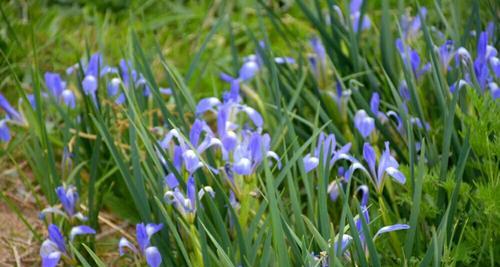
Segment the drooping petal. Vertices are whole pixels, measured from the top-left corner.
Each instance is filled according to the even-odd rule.
[[[212,199],[215,195],[215,193],[212,187],[208,186],[206,186],[202,188],[198,191],[198,199],[200,199],[206,194],[204,193],[208,193],[211,198],[212,196]]]
[[[366,175],[370,177],[370,174],[362,164],[358,162],[353,162],[347,171],[346,170],[345,176],[345,180],[348,181],[349,181],[356,170],[360,170],[364,172]]]
[[[67,89],[65,89],[61,94],[61,101],[67,106],[71,108],[75,108],[76,104],[76,98],[74,94],[71,90]]]
[[[317,167],[319,163],[319,159],[316,157],[310,155],[312,154],[308,154],[303,158],[304,166],[306,173],[307,173],[311,171]]]
[[[108,84],[107,89],[108,95],[111,97],[115,96],[119,93],[121,81],[121,79],[114,77],[116,78],[111,79],[111,80]]]
[[[259,66],[257,62],[255,61],[246,61],[242,66],[239,71],[239,79],[243,80],[244,81],[248,80],[254,77],[259,70]]]
[[[94,76],[90,75],[87,75],[83,80],[82,82],[82,86],[85,93],[85,94],[93,96],[97,90],[98,84],[97,85],[97,80]]]
[[[242,105],[241,107],[240,105],[241,110],[247,114],[256,126],[260,128],[261,127],[263,126],[263,119],[259,112],[258,112],[254,109],[250,107]]]
[[[56,207],[49,207],[44,209],[40,212],[39,217],[40,219],[44,219],[46,214],[50,213],[57,214],[62,216],[66,216],[66,214],[60,209]]]
[[[339,180],[333,180],[329,185],[327,189],[327,191],[329,195],[331,200],[335,202],[338,197],[340,192],[339,183],[340,183]]]
[[[196,109],[196,113],[197,115],[202,114],[209,110],[211,110],[216,106],[220,105],[221,103],[219,99],[215,97],[208,97],[210,98],[205,98],[200,100],[197,105]]]
[[[374,119],[369,116],[368,115],[365,110],[358,110],[354,118],[354,122],[355,126],[358,130],[362,136],[364,138],[368,137],[375,128],[375,123]]]
[[[235,173],[242,175],[250,175],[252,172],[252,165],[251,160],[245,157],[243,157],[233,164],[233,169]]]
[[[366,207],[368,203],[369,193],[369,191],[368,186],[364,185],[362,185],[358,187],[357,192],[361,192],[362,196],[361,199],[361,203],[359,204],[363,207]]]
[[[151,236],[159,231],[163,228],[163,224],[156,224],[150,223],[146,225],[146,232],[149,238],[151,238]]]
[[[401,230],[405,230],[410,229],[410,226],[405,224],[393,224],[395,225],[386,226],[379,229],[373,238],[374,240],[380,235],[384,233]]]
[[[62,253],[58,251],[55,251],[46,256],[42,256],[42,267],[56,267],[58,264],[60,260]]]
[[[498,86],[495,82],[491,82],[488,84],[492,98],[495,100],[499,98],[500,98],[500,90]]]
[[[52,253],[56,252],[60,252],[58,247],[56,243],[49,239],[45,239],[41,245],[39,254],[42,258],[47,257]]]
[[[155,247],[147,247],[144,253],[146,260],[147,263],[149,267],[159,267],[161,264],[162,260],[161,255],[157,248]]]
[[[90,227],[85,225],[79,225],[81,226],[76,226],[71,229],[70,234],[70,240],[73,241],[75,237],[75,236],[79,235],[96,234],[96,231]]]
[[[223,137],[222,140],[223,147],[224,147],[226,151],[231,151],[236,147],[237,143],[238,142],[236,133],[233,131],[227,131]]]
[[[404,174],[397,169],[393,167],[388,167],[385,171],[398,182],[405,185],[406,179],[404,175]]]
[[[352,236],[345,234],[342,235],[341,245],[341,249],[342,253],[346,249],[353,239]],[[337,239],[334,243],[334,251],[336,252],[338,248],[338,241]]]
[[[137,250],[135,246],[129,241],[124,237],[122,237],[119,242],[118,247],[119,245],[119,255],[122,256],[125,254],[125,248],[129,248],[133,253],[137,253]]]
[[[268,158],[273,158],[276,162],[279,170],[280,168],[281,170],[281,161],[279,156],[273,151],[267,151],[266,156]]]
[[[7,114],[9,119],[12,119],[19,122],[23,122],[23,119],[21,115],[17,110],[13,108],[6,98],[0,93],[0,108],[4,110]]]
[[[183,158],[186,169],[189,173],[193,173],[199,168],[203,166],[203,165],[200,161],[197,155],[193,150],[189,149],[190,150],[186,150],[183,154]]]

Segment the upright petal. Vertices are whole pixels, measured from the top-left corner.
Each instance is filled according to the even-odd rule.
[[[376,92],[375,91],[372,95],[370,102],[370,105],[372,113],[376,115],[379,113],[380,97],[378,93]]]
[[[352,0],[350,3],[350,13],[352,14],[360,11],[361,7],[363,3],[363,0]]]
[[[99,68],[103,67],[102,66],[102,57],[100,53],[96,53],[92,55],[87,65],[86,72],[85,70],[85,75],[91,75],[95,77],[98,77],[99,75]]]
[[[66,252],[65,241],[63,236],[59,229],[56,225],[52,224],[48,226],[48,229],[49,239],[56,244],[59,250],[60,251],[64,253]]]
[[[192,210],[195,206],[196,202],[196,184],[194,179],[191,175],[188,180],[186,184],[186,195],[190,203],[190,207]]]
[[[51,95],[56,98],[59,98],[60,95],[65,88],[66,84],[61,78],[59,74],[57,73],[46,72],[44,75],[45,83],[48,90]]]
[[[369,167],[369,169],[373,176],[376,176],[376,172],[375,168],[376,164],[376,155],[374,150],[372,146],[367,142],[365,142],[363,148],[363,157],[364,159],[367,163]]]
[[[137,242],[141,251],[143,251],[145,250],[148,245],[149,247],[150,240],[148,235],[146,231],[146,227],[145,227],[144,223],[140,223],[136,225],[136,236]]]

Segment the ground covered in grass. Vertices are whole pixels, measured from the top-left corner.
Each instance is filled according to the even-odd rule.
[[[500,190],[499,54],[499,4],[494,0],[476,1],[429,0],[425,1],[334,1],[132,1],[8,1],[1,5],[0,44],[0,258],[5,266],[267,266],[499,266]]]

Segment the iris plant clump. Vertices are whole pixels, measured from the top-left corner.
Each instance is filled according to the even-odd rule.
[[[318,12],[313,12],[306,1],[297,0],[297,7],[316,30],[298,53],[275,49],[269,37],[254,40],[255,53],[239,58],[234,56],[232,72],[216,70],[219,75],[213,82],[219,90],[194,94],[188,88],[196,84],[189,79],[198,57],[185,78],[160,55],[164,74],[158,82],[136,34],[132,34],[131,58],[112,64],[100,52],[84,57],[61,74],[52,70],[32,78],[41,83],[27,91],[20,89],[22,96],[15,106],[0,93],[0,142],[13,144],[18,136],[26,139],[26,156],[50,205],[42,209],[39,217],[48,227],[48,238],[41,243],[40,254],[42,267],[96,263],[100,266],[99,251],[91,251],[102,241],[82,235],[97,235],[101,210],[121,209],[116,214],[118,220],[126,220],[135,224],[135,241],[128,234],[129,227],[120,228],[125,237],[113,241],[117,262],[132,260],[135,264],[152,266],[300,266],[382,266],[398,264],[410,265],[417,260],[424,266],[441,260],[444,248],[459,249],[458,233],[467,227],[466,222],[454,220],[459,208],[460,187],[465,175],[472,176],[478,172],[465,163],[470,155],[469,132],[461,118],[474,113],[476,101],[491,101],[498,106],[500,65],[496,24],[491,21],[481,33],[471,30],[459,39],[456,30],[440,31],[438,27],[429,27],[433,11],[421,6],[416,13],[407,10],[396,19],[394,28],[388,23],[392,18],[385,0],[380,28],[377,14],[371,12],[372,3],[361,0],[344,1],[344,5],[316,6]],[[363,44],[376,31],[381,33],[381,55],[372,53]],[[437,175],[435,196],[422,191],[430,176]],[[421,205],[430,205],[438,215],[430,220],[421,213]],[[265,7],[271,18],[277,17],[272,8]],[[446,183],[453,183],[454,189],[446,191]],[[60,156],[63,162],[61,169],[55,163]],[[487,136],[493,147],[497,137]],[[471,101],[471,91],[480,97]],[[377,241],[386,232],[389,238]],[[275,27],[282,21],[272,20]]]

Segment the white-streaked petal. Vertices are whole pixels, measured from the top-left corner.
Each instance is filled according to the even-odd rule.
[[[129,241],[126,238],[122,237],[119,242],[119,252],[120,256],[123,256],[125,253],[125,248],[128,248],[135,253],[137,253],[137,250],[135,246]]]
[[[378,236],[384,233],[401,230],[405,230],[410,229],[410,226],[406,224],[393,224],[395,225],[386,226],[379,229],[373,238],[373,240],[377,239]]]
[[[76,226],[71,229],[70,234],[70,240],[73,241],[75,237],[75,236],[79,235],[96,234],[96,231],[90,227],[85,225],[79,225],[81,226]]]

